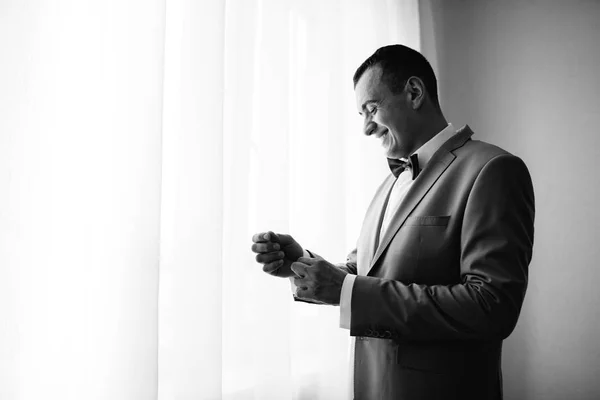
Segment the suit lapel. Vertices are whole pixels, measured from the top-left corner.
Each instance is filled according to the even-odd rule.
[[[364,274],[368,274],[373,267],[396,233],[404,223],[407,217],[419,203],[456,157],[452,152],[455,149],[462,146],[470,137],[473,133],[470,127],[466,126],[458,130],[455,135],[442,145],[432,157],[416,179],[398,208],[394,213],[386,230],[383,236],[380,240],[373,257],[366,259],[370,261],[364,264],[369,266]],[[369,248],[375,248],[377,238],[379,234],[381,223],[389,197],[391,186],[390,184],[384,201],[380,199],[381,208],[374,209],[379,211],[379,215],[377,227],[373,227],[368,231],[373,243]]]

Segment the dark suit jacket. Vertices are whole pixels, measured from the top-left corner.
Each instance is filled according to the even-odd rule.
[[[339,267],[353,274],[362,273],[356,277],[352,293],[350,334],[356,337],[354,369],[354,399],[359,400],[468,400],[502,399],[501,343],[514,329],[524,298],[533,243],[534,201],[533,188],[527,167],[519,158],[493,145],[471,139],[472,131],[465,125],[436,152],[415,181],[393,217],[383,237],[378,237],[388,197],[395,179],[391,173],[377,191],[366,214],[356,248]]]
[[[356,248],[341,267],[351,273],[366,271],[366,275],[357,276],[352,293],[350,334],[356,337],[354,376],[355,399],[368,400],[502,399],[501,354],[502,341],[512,332],[518,319],[527,284],[528,267],[532,254],[534,227],[534,195],[529,172],[521,159],[495,146],[471,139],[472,131],[465,125],[436,152],[417,178],[393,217],[383,237],[378,236],[387,200],[395,178],[390,174],[377,191],[367,211]]]

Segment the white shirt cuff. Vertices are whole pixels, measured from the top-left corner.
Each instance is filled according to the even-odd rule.
[[[345,277],[343,282],[340,300],[340,327],[346,329],[350,329],[351,325],[351,300],[353,287],[356,275],[351,274],[347,274]]]

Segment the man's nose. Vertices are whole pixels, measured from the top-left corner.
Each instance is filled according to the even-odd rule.
[[[363,126],[363,133],[368,136],[377,129],[377,124],[374,122],[368,117],[366,117]]]

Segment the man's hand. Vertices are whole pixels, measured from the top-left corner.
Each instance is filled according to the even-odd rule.
[[[276,234],[270,231],[256,234],[252,237],[253,244],[252,251],[257,253],[256,262],[263,264],[263,271],[274,276],[283,277],[290,277],[295,275],[290,268],[292,263],[303,255],[303,249],[290,235],[282,234]]]
[[[334,265],[321,258],[310,258],[300,257],[296,262],[292,263],[291,269],[298,277],[294,279],[294,283],[298,288],[296,296],[302,299],[308,300],[312,300],[327,304],[335,305],[339,305],[340,301],[342,286],[344,280],[347,273]]]

